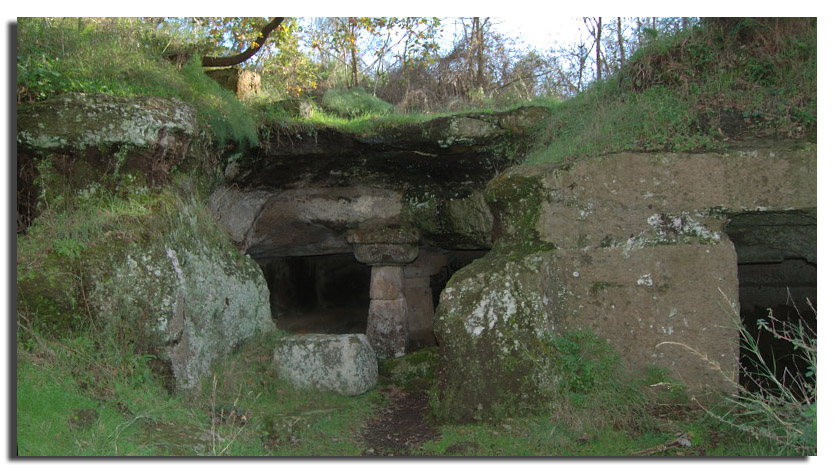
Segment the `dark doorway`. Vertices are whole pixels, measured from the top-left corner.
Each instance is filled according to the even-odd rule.
[[[261,265],[270,291],[271,309],[274,321],[279,329],[297,333],[316,333],[345,334],[365,332],[369,305],[369,291],[371,267],[356,261],[352,253],[316,256],[275,258]]]
[[[740,214],[731,218],[725,230],[735,245],[738,257],[739,295],[740,313],[743,326],[751,336],[762,361],[757,361],[757,356],[746,347],[750,345],[741,338],[740,359],[740,383],[750,391],[775,391],[780,387],[763,374],[763,360],[785,387],[801,395],[803,384],[815,383],[816,375],[810,373],[809,364],[803,352],[790,339],[801,328],[809,336],[816,338],[817,279],[816,258],[816,216],[814,212],[793,211],[789,212],[755,212]]]

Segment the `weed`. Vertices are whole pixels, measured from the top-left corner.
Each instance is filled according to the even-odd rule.
[[[817,339],[815,330],[801,323],[793,325],[777,321],[770,312],[768,320],[761,320],[757,323],[775,337],[792,343],[807,367],[805,374],[778,373],[775,364],[764,359],[755,337],[743,327],[735,310],[736,305],[723,294],[727,303],[726,315],[734,321],[741,335],[741,348],[755,363],[755,380],[760,380],[755,390],[750,390],[738,383],[735,377],[727,374],[717,363],[695,349],[679,343],[661,343],[682,345],[715,369],[720,371],[728,382],[737,387],[737,394],[727,399],[728,408],[721,413],[701,407],[712,417],[739,431],[750,435],[769,444],[778,455],[795,455],[808,456],[817,454],[817,413],[816,409],[817,393],[816,378],[817,356]]]

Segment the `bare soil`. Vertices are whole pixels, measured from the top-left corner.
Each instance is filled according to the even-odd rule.
[[[430,425],[428,415],[428,397],[426,392],[422,390],[407,390],[395,385],[390,385],[381,392],[388,403],[378,411],[365,428],[364,433],[364,440],[367,448],[363,455],[368,456],[421,456],[421,447],[425,442],[440,438],[440,432]]]

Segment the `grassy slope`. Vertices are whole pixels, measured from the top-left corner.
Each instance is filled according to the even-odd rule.
[[[736,21],[716,21],[700,28],[669,38],[660,39],[634,55],[624,68],[603,84],[596,84],[581,95],[552,108],[551,118],[542,130],[540,146],[528,159],[533,162],[558,162],[579,157],[625,151],[676,151],[721,150],[741,140],[761,138],[815,141],[817,132],[816,25],[814,19],[795,19],[765,20],[741,19]]]
[[[263,455],[358,455],[362,449],[359,430],[381,398],[377,390],[358,398],[311,396],[276,384],[269,375],[269,341],[256,341],[216,368],[215,386],[208,380],[201,397],[187,399],[165,393],[145,358],[118,347],[101,347],[83,330],[63,338],[28,333],[18,345],[17,397],[19,446],[23,455],[159,455],[184,454]],[[540,132],[540,145],[528,159],[532,161],[560,161],[593,154],[630,150],[688,150],[723,147],[735,139],[761,135],[778,138],[816,138],[816,30],[803,22],[754,24],[749,20],[658,42],[641,53],[617,76],[564,103],[547,102],[553,113]],[[138,37],[129,25],[108,24],[99,27],[69,19],[50,22],[22,19],[19,27],[18,92],[23,100],[35,100],[66,91],[171,96],[195,103],[218,142],[254,143],[256,122],[276,117],[268,105],[249,111],[188,64],[181,72],[160,58],[166,41],[145,30]],[[588,435],[547,416],[473,425],[441,427],[444,437],[419,449],[422,454],[507,455],[627,455],[656,448],[682,431],[689,434],[696,449],[669,449],[655,454],[745,455],[774,453],[774,447],[721,426],[698,412],[672,420],[662,420],[639,432],[603,425]],[[392,122],[424,120],[426,116],[363,117],[348,121],[319,113],[317,121],[359,133],[383,129]],[[65,244],[84,239],[76,234],[57,240],[25,241],[38,237],[21,235],[18,259],[36,261],[44,247],[69,255],[75,251]],[[112,219],[134,219],[129,213],[144,205],[131,195],[113,198],[108,211],[118,213]],[[59,233],[97,211],[80,207],[81,211],[40,232],[41,237]],[[680,397],[660,399],[675,415]],[[228,413],[238,407],[250,422],[244,424]],[[212,416],[212,407],[220,407],[222,416]],[[116,46],[121,51],[118,61],[112,53]]]

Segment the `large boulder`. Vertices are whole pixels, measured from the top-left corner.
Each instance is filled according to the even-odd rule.
[[[376,385],[378,373],[377,358],[366,336],[362,334],[331,335],[327,334],[306,334],[282,337],[276,341],[273,360],[273,367],[279,378],[286,381],[299,388],[309,390],[331,391],[343,395],[354,396],[363,394]]]
[[[491,418],[498,419],[517,413],[541,409],[552,399],[555,382],[552,374],[542,370],[548,364],[547,335],[555,333],[564,317],[565,307],[558,261],[536,254],[518,260],[499,257],[495,253],[478,260],[456,273],[443,292],[435,314],[434,329],[440,348],[440,362],[435,383],[438,388],[432,401],[434,414],[445,421],[464,422]]]
[[[156,356],[169,367],[175,383],[174,388],[187,391],[199,391],[201,378],[208,375],[213,362],[232,351],[235,347],[259,334],[275,329],[270,310],[269,292],[263,274],[257,264],[248,257],[239,254],[227,244],[225,250],[207,235],[192,234],[185,229],[168,229],[168,234],[143,246],[134,245],[118,246],[102,255],[102,261],[90,268],[92,287],[89,297],[91,306],[101,319],[116,327],[122,324],[130,325],[139,345]],[[177,238],[187,233],[191,238]]]
[[[177,99],[152,97],[121,97],[102,94],[75,93],[59,96],[46,101],[20,104],[17,112],[18,134],[18,144],[35,150],[50,151],[85,150],[91,148],[105,148],[126,146],[139,147],[161,146],[166,147],[174,146],[178,139],[190,139],[197,133],[196,115],[193,107]]]

